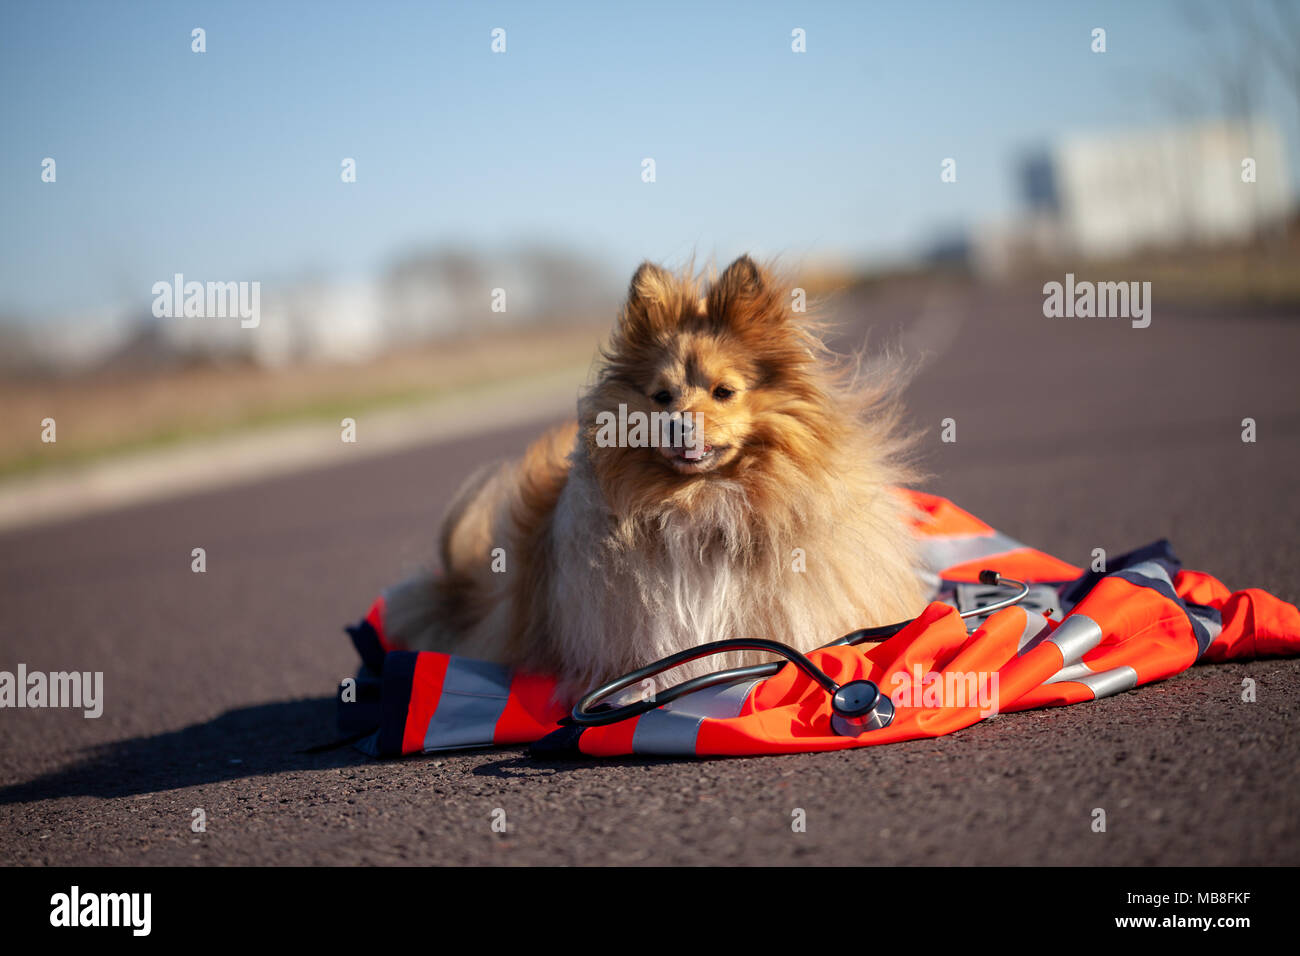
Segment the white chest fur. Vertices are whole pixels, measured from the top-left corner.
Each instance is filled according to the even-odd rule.
[[[782,580],[780,547],[775,542],[755,539],[741,488],[716,482],[705,508],[689,514],[667,510],[654,528],[628,543],[620,536],[591,472],[578,461],[557,504],[552,530],[555,564],[548,612],[555,626],[550,635],[571,673],[613,675],[705,642],[738,637],[771,637],[809,648],[837,636],[821,637],[819,616],[802,614],[798,582]],[[679,668],[666,683],[742,662],[742,657],[730,655]]]

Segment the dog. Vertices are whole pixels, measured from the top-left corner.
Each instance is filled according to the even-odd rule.
[[[673,653],[716,639],[766,636],[807,652],[858,628],[894,623],[916,616],[926,603],[909,507],[894,489],[913,479],[892,365],[867,374],[831,354],[816,324],[793,310],[792,288],[744,255],[709,283],[688,269],[677,275],[647,261],[636,270],[617,323],[578,402],[577,420],[543,434],[518,460],[483,468],[464,484],[444,517],[440,538],[442,575],[419,575],[388,594],[384,623],[395,641],[411,648],[444,651],[558,677],[557,695],[571,701],[593,686]],[[682,665],[658,679],[661,687],[713,670],[771,659],[743,651]],[[614,427],[615,422],[648,422],[647,429]]]

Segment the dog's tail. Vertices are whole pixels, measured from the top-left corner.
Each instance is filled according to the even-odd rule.
[[[546,522],[565,479],[576,433],[576,422],[550,430],[529,447],[522,459],[486,465],[474,472],[459,489],[443,517],[439,545],[443,572],[422,571],[388,592],[385,605],[385,629],[397,643],[415,650],[464,651],[494,657],[506,644],[512,578],[531,576],[535,529]]]
[[[396,646],[417,650],[452,651],[458,638],[474,621],[473,609],[484,586],[492,549],[494,506],[507,491],[512,463],[500,462],[480,467],[465,481],[453,497],[442,519],[439,546],[442,570],[425,567],[385,592],[384,617],[385,633]]]

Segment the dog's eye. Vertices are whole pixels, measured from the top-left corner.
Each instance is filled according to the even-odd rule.
[[[734,394],[734,390],[723,385],[718,385],[713,390],[712,394],[715,400],[721,401],[725,401],[731,398]]]
[[[661,390],[652,396],[653,401],[661,405],[668,405],[672,400],[672,396],[670,392],[666,390]]]

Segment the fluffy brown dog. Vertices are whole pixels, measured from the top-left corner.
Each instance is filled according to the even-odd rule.
[[[389,595],[385,621],[391,634],[413,648],[443,650],[558,676],[565,697],[654,660],[703,642],[733,637],[769,637],[808,651],[857,628],[896,622],[916,615],[925,604],[908,512],[891,487],[907,480],[891,375],[866,380],[834,362],[812,327],[791,311],[791,290],[744,256],[705,288],[693,274],[674,275],[647,262],[634,274],[627,301],[573,423],[544,434],[519,460],[480,471],[462,488],[443,523],[441,540],[444,575],[418,577]],[[736,653],[684,666],[665,676],[664,683],[764,658]],[[616,428],[618,422],[651,421],[647,429]]]

